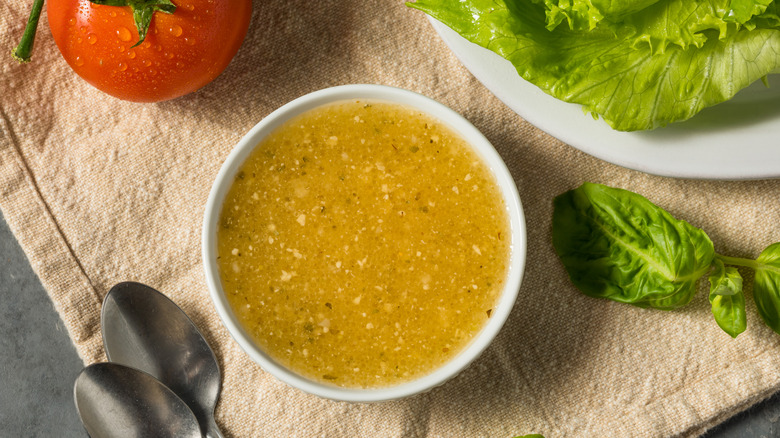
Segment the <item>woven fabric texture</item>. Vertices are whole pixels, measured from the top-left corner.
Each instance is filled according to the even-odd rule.
[[[228,437],[378,437],[505,437],[538,432],[548,437],[646,437],[693,436],[780,389],[780,338],[760,322],[752,300],[748,296],[748,330],[734,341],[717,327],[710,313],[704,286],[690,307],[670,312],[647,310],[583,296],[570,283],[551,246],[552,198],[588,180],[637,191],[680,218],[706,230],[721,253],[753,258],[769,244],[780,240],[780,181],[715,182],[654,177],[600,161],[558,141],[523,120],[483,87],[461,64],[438,37],[423,14],[395,0],[255,2],[250,30],[240,51],[221,77],[194,94],[160,104],[125,103],[102,93],[75,76],[58,52],[43,14],[33,63],[19,66],[7,55],[0,62],[0,208],[49,294],[85,364],[105,360],[99,325],[100,302],[112,285],[129,280],[144,282],[167,294],[193,319],[215,350],[224,374],[222,397],[215,416]],[[241,137],[268,113],[294,98],[322,88],[351,83],[385,84],[412,90],[434,98],[463,115],[485,134],[506,162],[520,191],[528,227],[528,253],[524,280],[514,310],[499,336],[480,358],[456,378],[427,393],[404,400],[377,404],[351,404],[324,400],[288,387],[263,371],[244,354],[223,327],[206,291],[201,260],[200,234],[205,201],[222,162]],[[6,54],[18,41],[30,2],[2,0],[0,4],[0,44]]]

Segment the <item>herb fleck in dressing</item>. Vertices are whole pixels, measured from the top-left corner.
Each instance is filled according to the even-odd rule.
[[[412,108],[386,103],[349,101],[314,109],[285,123],[258,146],[239,171],[222,207],[218,237],[219,266],[222,284],[237,318],[259,346],[277,361],[305,377],[343,387],[370,388],[393,386],[429,373],[458,354],[486,323],[504,285],[509,259],[509,225],[503,198],[491,173],[467,144],[442,123]]]

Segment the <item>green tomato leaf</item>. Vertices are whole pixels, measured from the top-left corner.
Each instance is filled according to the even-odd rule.
[[[710,287],[709,299],[712,313],[717,323],[726,333],[735,338],[746,329],[746,320],[745,299],[742,290],[742,279],[736,268],[726,267],[720,259],[713,260],[714,271],[709,275]]]
[[[780,334],[780,243],[775,243],[764,250],[760,255],[756,261],[754,285],[753,292],[758,311],[765,323],[776,332]]]
[[[558,196],[554,201],[553,226],[553,245],[572,282],[586,295],[605,298],[638,306],[662,309],[673,309],[688,304],[695,293],[697,282],[710,268],[714,255],[713,244],[703,231],[675,218],[643,197],[629,191],[586,182],[580,187]]]
[[[169,14],[173,14],[177,7],[169,0],[89,0],[95,4],[113,6],[128,6],[132,8],[134,20],[139,37],[139,41],[130,48],[140,45],[144,41],[149,29],[154,12],[161,12]]]

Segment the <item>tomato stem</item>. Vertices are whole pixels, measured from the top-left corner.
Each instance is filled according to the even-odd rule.
[[[97,5],[118,6],[128,6],[132,9],[134,20],[139,37],[139,41],[130,48],[138,46],[144,41],[150,26],[154,12],[161,12],[169,14],[173,14],[177,8],[171,0],[90,0],[90,2]]]
[[[21,40],[19,44],[12,52],[13,57],[22,64],[30,61],[39,19],[43,8],[44,0],[34,0],[31,12]]]

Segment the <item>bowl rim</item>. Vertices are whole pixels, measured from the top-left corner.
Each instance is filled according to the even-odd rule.
[[[308,393],[333,400],[351,402],[374,402],[394,400],[425,392],[440,385],[461,372],[488,347],[505,323],[517,299],[526,261],[527,235],[524,215],[517,187],[506,165],[488,139],[465,118],[443,104],[416,92],[384,85],[354,84],[326,88],[299,97],[271,112],[244,135],[227,157],[214,180],[205,207],[202,234],[202,256],[205,278],[211,299],[223,323],[231,336],[248,356],[264,370],[283,382]],[[505,284],[499,299],[487,323],[460,353],[432,372],[411,381],[394,386],[373,389],[343,388],[316,382],[300,375],[278,363],[258,347],[237,320],[224,294],[219,276],[216,258],[216,230],[224,199],[239,168],[261,140],[291,118],[323,105],[348,100],[383,101],[413,107],[442,122],[464,139],[487,166],[494,177],[504,198],[511,233],[510,258]]]

